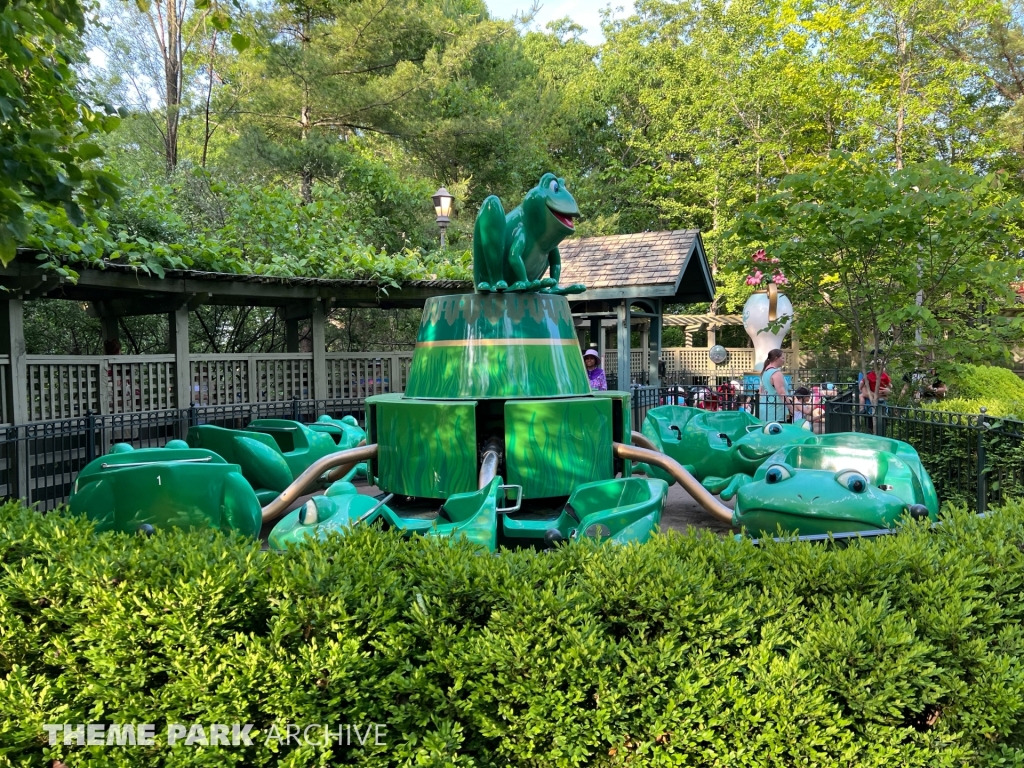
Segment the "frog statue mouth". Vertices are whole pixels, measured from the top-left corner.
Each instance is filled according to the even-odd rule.
[[[567,213],[559,211],[548,205],[548,209],[555,218],[564,226],[571,230],[574,230],[574,218],[576,214],[572,213]]]

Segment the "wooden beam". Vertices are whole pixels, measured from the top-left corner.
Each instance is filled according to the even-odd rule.
[[[17,260],[6,267],[0,267],[0,285],[18,294],[32,292],[29,298],[45,298],[81,301],[106,301],[158,295],[186,295],[203,298],[202,303],[250,306],[285,306],[322,299],[331,299],[336,307],[421,308],[428,297],[471,291],[473,286],[468,281],[445,285],[409,284],[396,288],[385,289],[373,281],[343,282],[326,281],[306,282],[301,279],[261,282],[229,274],[204,277],[190,275],[159,278],[141,271],[81,269],[77,283],[56,279],[33,263]]]
[[[325,302],[317,301],[314,306],[311,323],[312,341],[313,367],[312,395],[313,399],[327,399],[327,391],[326,352],[325,331]]]
[[[3,375],[7,412],[4,416],[6,421],[15,424],[25,424],[29,422],[26,353],[26,348],[24,332],[24,306],[22,300],[10,299],[2,302],[0,310],[0,354],[7,355],[9,363]]]
[[[629,391],[631,382],[630,367],[631,356],[630,321],[630,312],[628,300],[622,300],[617,309],[617,369],[618,379],[617,388],[622,391]]]
[[[87,312],[92,317],[100,318],[138,316],[143,316],[159,314],[173,314],[180,308],[189,306],[195,296],[191,295],[152,295],[131,298],[104,300],[90,302]]]
[[[193,400],[192,381],[189,358],[189,314],[187,306],[183,306],[168,315],[170,330],[170,351],[175,357],[175,381],[176,407],[180,409],[188,408]]]

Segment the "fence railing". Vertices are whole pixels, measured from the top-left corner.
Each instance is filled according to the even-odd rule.
[[[963,502],[980,513],[1012,497],[1024,495],[1024,422],[991,417],[984,412],[977,414],[950,413],[938,410],[881,405],[877,408],[862,407],[856,391],[852,390],[827,404],[826,430],[830,432],[847,431],[871,433],[908,442],[917,450],[943,502]]]
[[[177,402],[175,387],[176,368],[173,355],[135,356],[28,356],[26,369],[29,423],[84,417],[85,413],[117,414],[159,411],[190,405]],[[190,355],[191,401],[199,405],[228,405],[281,402],[309,399],[313,391],[313,355],[309,353],[271,353],[263,354],[216,354]],[[405,390],[413,352],[397,353],[326,353],[326,398],[357,398]],[[9,421],[5,394],[0,394],[0,421]],[[0,374],[8,364],[6,356],[1,358]]]

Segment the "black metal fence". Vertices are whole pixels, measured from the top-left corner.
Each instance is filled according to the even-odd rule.
[[[826,432],[854,431],[881,435],[907,442],[917,450],[936,487],[940,501],[965,503],[980,512],[1011,497],[1024,495],[1024,422],[992,417],[986,413],[964,414],[927,409],[881,405],[876,409],[863,407],[855,390],[827,402],[825,424]]]
[[[22,498],[44,510],[49,510],[66,501],[78,472],[92,460],[107,453],[115,443],[129,443],[138,448],[163,446],[170,439],[184,439],[191,425],[210,424],[231,428],[243,428],[257,418],[281,418],[311,422],[324,413],[336,418],[351,414],[363,422],[364,405],[362,400],[339,399],[335,400],[296,400],[270,403],[217,406],[193,406],[189,408],[115,415],[88,414],[81,417],[24,425],[0,427],[0,493],[5,498]]]

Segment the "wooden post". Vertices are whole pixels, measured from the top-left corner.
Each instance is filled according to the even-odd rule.
[[[659,367],[662,354],[662,325],[663,309],[662,302],[658,298],[655,310],[658,318],[651,318],[649,330],[649,371],[648,376],[649,384],[656,387],[661,385]]]
[[[650,351],[649,347],[650,333],[650,324],[649,320],[640,324],[640,340],[641,362],[640,368],[642,372],[649,372],[650,368]],[[650,380],[648,375],[648,382]]]
[[[175,385],[176,407],[180,409],[188,409],[193,401],[193,386],[190,366],[189,351],[189,312],[187,306],[182,306],[173,313],[168,315],[170,331],[169,338],[170,353],[175,356]]]
[[[326,399],[328,394],[327,387],[325,327],[326,314],[323,300],[316,300],[313,305],[312,322],[312,346],[313,364],[312,399]]]
[[[116,354],[120,354],[120,351],[112,351],[120,349],[118,321],[118,316],[100,316],[101,327],[102,331],[103,350],[105,355]]]
[[[602,366],[603,364],[604,344],[602,340],[602,316],[590,315],[590,343],[598,352],[602,357]]]
[[[622,391],[629,391],[631,382],[630,365],[631,359],[630,308],[628,300],[622,300],[617,307],[617,363],[618,381],[617,388]]]
[[[24,337],[24,318],[23,301],[15,299],[3,301],[5,308],[0,314],[0,353],[9,356],[9,363],[3,382],[8,412],[4,414],[4,421],[17,425],[29,423],[29,395],[27,385],[26,349]]]
[[[29,422],[29,395],[27,381],[26,349],[24,337],[23,300],[11,299],[3,302],[5,309],[0,312],[0,353],[8,355],[9,361],[3,379],[7,409],[3,419],[14,425],[23,425]],[[30,442],[26,439],[20,440],[22,430],[12,431],[11,436],[14,440],[14,449],[8,455],[9,495],[30,502],[29,474],[28,470]]]
[[[286,352],[293,353],[299,352],[299,319],[285,319],[285,334]]]

